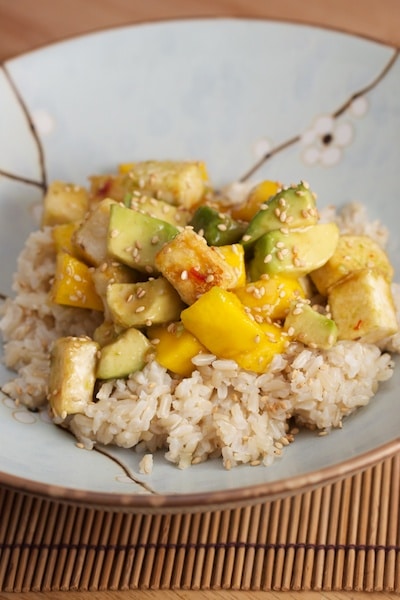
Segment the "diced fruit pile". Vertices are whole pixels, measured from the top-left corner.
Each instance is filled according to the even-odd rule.
[[[320,223],[315,195],[304,182],[286,187],[272,181],[264,181],[254,187],[240,204],[232,204],[210,187],[204,163],[147,161],[121,165],[116,174],[92,177],[90,189],[55,181],[45,195],[42,226],[51,227],[56,251],[56,268],[49,301],[57,304],[100,311],[105,316],[92,337],[68,337],[57,340],[52,349],[48,398],[55,417],[63,419],[92,401],[96,380],[123,378],[140,369],[153,358],[178,377],[189,376],[194,368],[192,359],[201,352],[235,360],[241,368],[260,373],[266,370],[274,355],[283,352],[293,340],[315,348],[328,349],[339,340],[359,340],[374,343],[395,333],[398,327],[391,291],[392,267],[385,252],[367,236],[340,235],[336,223]]]

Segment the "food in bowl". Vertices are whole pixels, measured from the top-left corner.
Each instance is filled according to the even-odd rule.
[[[398,285],[393,282],[393,268],[384,249],[388,232],[378,223],[369,223],[362,205],[352,203],[339,213],[333,207],[319,212],[315,194],[306,182],[285,186],[272,180],[243,186],[238,200],[236,183],[221,192],[213,190],[202,162],[148,161],[120,165],[115,174],[91,176],[88,188],[56,181],[50,185],[43,200],[41,226],[30,235],[19,257],[14,282],[15,297],[5,300],[1,324],[6,365],[18,373],[2,390],[29,410],[48,409],[54,423],[72,431],[79,445],[90,450],[97,444],[113,444],[143,452],[142,471],[151,472],[152,454],[162,448],[167,459],[181,468],[215,457],[228,469],[239,464],[269,465],[294,438],[300,427],[314,428],[321,435],[342,424],[344,418],[371,400],[380,384],[391,377],[394,366],[391,354],[399,352],[398,311],[400,305]]]

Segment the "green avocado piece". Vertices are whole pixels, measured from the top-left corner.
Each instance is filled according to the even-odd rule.
[[[206,205],[198,207],[189,223],[197,233],[201,233],[206,240],[209,246],[217,246],[228,245],[239,242],[246,228],[246,224],[235,220],[227,214],[221,213]]]
[[[309,189],[307,184],[301,182],[300,184],[283,189],[264,203],[249,223],[244,233],[241,241],[245,248],[249,248],[264,234],[276,229],[285,228],[304,228],[316,224],[318,220],[318,212],[316,208],[315,196]]]
[[[295,277],[301,277],[320,267],[327,262],[334,252],[339,238],[339,230],[336,224],[332,222],[314,225],[306,228],[282,232],[282,230],[273,230],[261,236],[254,245],[254,255],[250,262],[249,270],[252,282],[258,279],[264,274],[280,274]]]
[[[109,225],[107,235],[107,249],[109,256],[133,268],[146,273],[153,273],[157,272],[155,265],[155,256],[167,242],[171,241],[178,234],[178,229],[172,224],[118,204],[114,204],[111,208]]]
[[[144,195],[137,196],[128,194],[125,205],[129,208],[150,216],[167,222],[177,227],[185,226],[187,224],[190,217],[190,211],[180,206],[173,205],[165,201],[156,199],[156,198]]]
[[[291,307],[285,319],[284,328],[292,338],[309,346],[314,348],[327,349],[331,348],[336,343],[338,336],[338,329],[335,321],[320,313],[313,309],[310,305],[303,302],[299,302]]]
[[[179,320],[181,312],[185,306],[176,290],[164,277],[160,277],[143,282],[131,284],[127,283],[120,283],[110,284],[107,289],[106,302],[113,321],[116,325],[124,328],[133,327],[144,327],[150,324],[159,324]]]
[[[125,377],[134,372],[142,369],[145,366],[146,356],[152,345],[145,335],[135,328],[129,328],[124,331],[113,341],[101,349],[96,372],[96,379],[107,379]]]

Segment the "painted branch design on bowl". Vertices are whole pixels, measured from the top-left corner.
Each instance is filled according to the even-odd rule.
[[[303,145],[302,159],[308,166],[317,165],[328,167],[333,167],[340,161],[344,148],[352,142],[354,129],[352,123],[340,118],[345,116],[362,117],[366,112],[368,107],[366,95],[371,91],[385,78],[398,59],[400,52],[397,48],[385,66],[369,84],[357,91],[335,111],[331,114],[318,115],[308,129],[274,146],[267,138],[258,141],[258,147],[263,150],[261,158],[247,171],[239,178],[239,182],[245,182],[259,170],[266,162],[293,145],[298,144]]]

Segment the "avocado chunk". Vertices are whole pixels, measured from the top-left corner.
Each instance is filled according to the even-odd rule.
[[[67,336],[56,340],[51,351],[48,400],[55,418],[63,420],[70,414],[83,412],[85,406],[92,401],[95,382],[95,375],[99,349],[99,345],[88,337],[79,337]]]
[[[234,244],[238,242],[242,236],[246,228],[246,224],[234,219],[226,213],[221,213],[209,206],[205,205],[198,207],[189,223],[194,229],[198,233],[204,237],[210,246],[218,246]]]
[[[99,379],[107,379],[125,377],[134,372],[142,369],[145,365],[147,353],[152,347],[151,343],[142,332],[135,328],[129,328],[124,331],[114,340],[102,348],[100,352],[100,357],[97,365],[96,376]]]
[[[385,338],[395,334],[398,330],[398,324],[390,285],[385,277],[380,271],[371,269],[364,269],[353,274],[332,287],[328,295],[328,301],[332,315],[338,327],[338,339],[345,340],[357,340],[367,343],[376,344]]]
[[[382,272],[389,283],[393,276],[393,268],[386,253],[380,245],[368,236],[364,235],[353,235],[345,234],[340,236],[335,251],[328,261],[321,267],[310,274],[310,276],[319,293],[326,296],[331,288],[342,279],[356,271],[367,269],[376,269]]]
[[[148,273],[158,272],[155,266],[155,257],[165,244],[174,238],[178,234],[178,229],[169,223],[123,206],[116,204],[111,208],[109,226],[107,236],[108,255],[137,270]]]
[[[141,327],[178,320],[184,305],[178,293],[164,277],[160,277],[143,282],[131,284],[127,283],[116,283],[108,286],[106,300],[112,319],[116,325],[124,328],[133,327]]]
[[[185,226],[188,222],[190,218],[190,211],[180,206],[176,206],[164,201],[145,195],[136,195],[136,191],[132,195],[128,194],[124,204],[129,208],[150,216],[167,222],[177,227]]]
[[[330,318],[316,311],[307,303],[300,301],[291,306],[284,322],[284,328],[288,333],[290,337],[306,345],[314,348],[329,349],[336,343],[338,335],[338,329],[336,323]]]
[[[316,206],[315,196],[309,189],[307,184],[301,182],[300,184],[283,189],[261,205],[260,209],[251,220],[244,233],[242,239],[242,243],[246,249],[250,247],[262,236],[270,231],[283,228],[304,228],[314,225],[318,222],[318,212]]]
[[[307,274],[325,264],[334,253],[339,237],[339,231],[336,223],[321,223],[310,227],[296,230],[290,230],[286,233],[281,230],[273,230],[260,237],[254,245],[254,256],[250,262],[250,276],[252,281],[260,279],[263,274],[280,274],[298,278]]]

